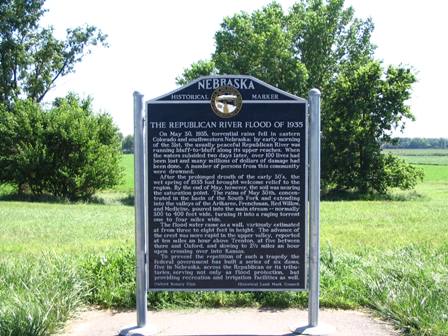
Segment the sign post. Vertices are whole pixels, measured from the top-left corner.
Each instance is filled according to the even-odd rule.
[[[310,91],[309,102],[249,76],[212,76],[200,78],[177,90],[146,102],[146,116],[142,117],[142,95],[134,93],[135,126],[135,180],[137,279],[137,326],[123,331],[121,335],[152,334],[147,322],[146,291],[189,291],[200,290],[273,291],[309,290],[309,319],[307,327],[292,329],[298,333],[317,335],[327,334],[318,322],[319,302],[319,212],[320,190],[320,92],[315,89]],[[309,127],[308,109],[311,115]]]
[[[310,127],[310,190],[310,246],[310,250],[309,303],[309,325],[313,327],[318,326],[319,301],[320,267],[320,168],[321,170],[320,161],[320,137],[321,133],[320,120],[320,92],[316,89],[312,89],[309,93]]]
[[[310,237],[309,260],[309,279],[308,321],[307,325],[292,329],[296,334],[311,335],[330,335],[334,332],[334,328],[325,324],[319,323],[319,304],[320,282],[320,183],[321,165],[320,161],[321,155],[321,129],[320,98],[321,94],[318,89],[312,89],[309,93],[309,116],[310,120],[309,139],[309,186],[310,227],[309,232]]]
[[[148,323],[147,316],[147,271],[146,259],[147,243],[147,219],[148,213],[145,188],[147,181],[146,172],[147,170],[145,133],[146,129],[146,110],[143,109],[143,95],[138,92],[134,92],[134,189],[135,219],[135,239],[136,261],[136,297],[137,325],[127,327],[120,331],[120,336],[141,335],[152,335],[156,333],[156,329],[152,324]]]

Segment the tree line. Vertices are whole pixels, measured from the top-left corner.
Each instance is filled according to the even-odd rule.
[[[448,148],[448,138],[417,138],[419,137],[411,138],[404,137],[400,138],[394,139],[394,141],[390,143],[385,143],[382,147],[393,149],[393,148],[410,149],[428,149],[432,148],[437,149],[443,149]]]
[[[339,191],[377,192],[382,193],[393,187],[405,189],[414,187],[423,174],[421,170],[382,150],[384,143],[391,143],[394,130],[402,130],[414,117],[407,103],[416,77],[410,67],[399,65],[386,66],[374,56],[375,47],[370,40],[374,26],[371,20],[357,18],[352,7],[346,7],[343,0],[298,0],[286,13],[276,1],[251,13],[242,12],[225,18],[215,36],[215,49],[210,58],[193,63],[176,80],[181,85],[202,75],[231,74],[251,75],[288,92],[304,97],[312,87],[322,91],[322,186],[324,192]],[[40,103],[59,78],[73,72],[77,63],[97,45],[107,46],[106,36],[94,26],[88,25],[67,30],[66,39],[56,39],[53,28],[40,26],[45,0],[5,0],[0,5],[0,157],[0,184],[12,184],[19,192],[48,193],[71,199],[88,199],[98,190],[110,187],[118,182],[120,174],[118,155],[123,151],[132,152],[132,137],[121,138],[117,128],[108,114],[98,114],[91,109],[91,99],[82,99],[75,94],[56,99],[48,108]]]

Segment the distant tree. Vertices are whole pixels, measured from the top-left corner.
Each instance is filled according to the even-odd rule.
[[[90,47],[99,44],[106,45],[106,36],[99,31],[96,27],[88,25],[67,30],[66,38],[62,40],[56,39],[53,27],[40,27],[40,20],[46,11],[43,7],[46,0],[2,0],[0,7],[0,102],[9,108],[17,97],[24,97],[39,103],[54,85],[57,79],[74,71],[76,64],[80,62],[85,54],[91,51]]]
[[[381,150],[382,144],[390,139],[393,129],[403,129],[407,120],[413,120],[413,116],[406,104],[415,78],[410,69],[401,66],[384,69],[381,63],[374,59],[374,46],[370,40],[374,24],[369,20],[356,19],[352,7],[344,8],[344,0],[299,0],[286,15],[280,5],[275,2],[250,14],[244,12],[225,18],[215,37],[215,51],[210,60],[195,63],[176,79],[180,85],[205,74],[245,74],[252,75],[291,93],[306,97],[309,89],[316,87],[323,91],[322,116],[323,137],[322,142],[322,180],[324,189],[347,189],[365,192],[375,191],[384,192],[387,188],[396,186],[407,188],[416,184],[421,172],[405,163],[385,157]],[[395,164],[401,169],[394,169]]]
[[[388,141],[383,144],[384,148],[416,148],[414,149],[421,148],[446,148],[448,143],[448,138],[413,138],[401,137],[399,138],[395,138]]]
[[[128,135],[122,139],[122,149],[123,153],[134,153],[134,136],[132,135]]]
[[[412,138],[409,144],[409,147],[412,148],[429,148],[430,146],[429,142],[424,138]]]

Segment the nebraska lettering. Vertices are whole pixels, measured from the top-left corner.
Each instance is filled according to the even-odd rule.
[[[231,86],[237,89],[254,89],[254,85],[252,80],[245,78],[210,78],[208,79],[200,80],[198,83],[198,90],[203,89],[215,89],[222,86]]]

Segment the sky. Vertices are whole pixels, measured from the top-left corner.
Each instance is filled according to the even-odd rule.
[[[58,37],[63,38],[66,28],[88,24],[95,25],[108,35],[109,48],[97,48],[76,66],[76,73],[58,79],[55,87],[46,97],[47,102],[72,90],[84,97],[89,95],[93,97],[95,110],[109,113],[124,135],[133,134],[133,92],[138,91],[144,94],[145,101],[176,89],[175,79],[193,62],[209,58],[214,49],[214,36],[224,17],[243,11],[250,12],[272,2],[267,0],[229,0],[223,1],[199,0],[182,1],[168,0],[153,1],[143,0],[47,0],[45,6],[49,10],[42,21],[42,25],[53,25]],[[413,87],[412,97],[408,103],[416,118],[416,122],[408,122],[404,133],[396,133],[395,136],[418,137],[448,137],[448,109],[443,103],[448,76],[446,35],[448,31],[448,20],[444,17],[448,11],[448,0],[418,0],[346,0],[346,5],[354,6],[356,18],[371,18],[376,26],[371,40],[377,45],[376,58],[382,60],[385,66],[390,64],[411,66],[417,74],[417,82]],[[278,0],[285,10],[292,6],[294,0]]]

